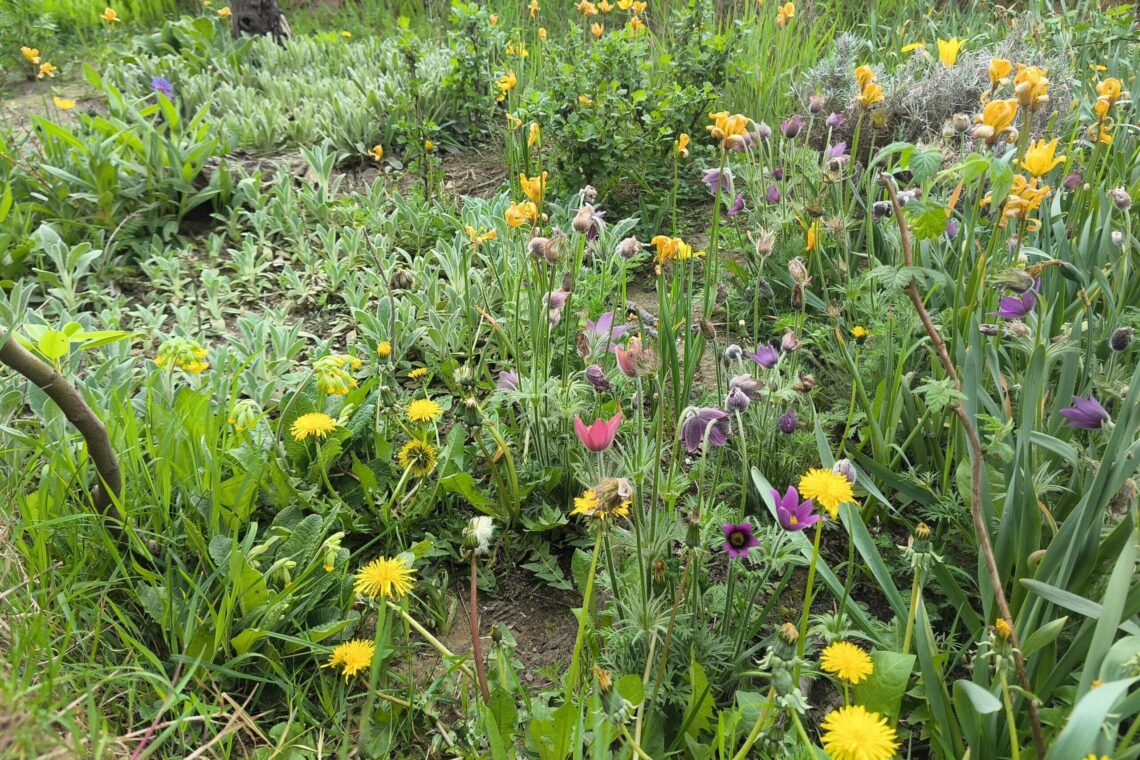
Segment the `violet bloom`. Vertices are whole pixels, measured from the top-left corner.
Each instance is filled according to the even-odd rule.
[[[508,390],[513,391],[518,390],[519,384],[519,377],[517,373],[505,370],[499,372],[496,388],[502,390]]]
[[[710,194],[715,196],[720,191],[728,195],[732,194],[733,190],[733,176],[730,169],[709,169],[704,174],[701,181],[707,186]]]
[[[1067,419],[1071,427],[1088,430],[1099,430],[1107,423],[1111,421],[1110,415],[1092,394],[1087,399],[1076,396],[1072,397],[1073,406],[1061,409],[1059,413]]]
[[[774,184],[769,184],[765,196],[766,203],[773,205],[779,203],[782,197],[778,187]]]
[[[849,157],[846,152],[846,142],[840,142],[832,146],[827,147],[823,156],[825,161],[838,159],[839,160],[845,160]]]
[[[791,434],[795,432],[798,422],[793,408],[789,408],[785,413],[778,418],[777,425],[779,430],[785,434]]]
[[[164,94],[169,98],[173,97],[174,92],[172,84],[163,77],[157,76],[152,78],[151,83],[150,82],[152,91]]]
[[[746,522],[739,524],[723,524],[723,530],[726,541],[722,547],[731,559],[746,558],[751,548],[759,546],[759,542],[754,536],[751,523]]]
[[[760,140],[768,140],[773,134],[771,127],[762,121],[756,126],[755,137]]]
[[[751,402],[759,398],[762,385],[760,382],[749,375],[739,375],[732,378],[729,382],[729,388],[732,390],[738,390],[744,394]]]
[[[952,218],[947,221],[946,228],[944,234],[947,240],[953,240],[956,238],[960,228],[959,222]]]
[[[585,369],[585,376],[587,380],[598,393],[605,393],[610,391],[614,388],[601,366],[597,364],[592,364]]]
[[[726,408],[732,412],[739,412],[747,409],[751,401],[747,395],[739,388],[730,388],[729,392],[726,398]]]
[[[757,351],[746,355],[765,369],[771,369],[776,365],[779,359],[779,355],[775,348],[770,343],[758,346]]]
[[[795,115],[781,122],[780,129],[785,138],[789,139],[793,139],[799,135],[803,128],[804,122],[800,115]]]
[[[830,128],[837,129],[843,126],[846,122],[846,117],[843,113],[833,112],[828,115],[825,120],[825,125]]]
[[[793,353],[798,350],[802,344],[793,331],[789,328],[785,332],[781,339],[781,349],[787,353]]]
[[[783,167],[775,167],[772,172],[772,177],[777,181],[783,181],[785,173]]]
[[[844,476],[853,486],[857,480],[857,473],[852,462],[846,458],[842,458],[834,463],[831,471]]]
[[[783,497],[775,488],[771,489],[772,496],[776,505],[777,517],[779,522],[784,529],[791,532],[801,531],[813,525],[820,520],[820,516],[812,511],[814,507],[812,500],[800,501],[797,489],[793,486],[789,486]]]
[[[742,211],[744,207],[744,203],[743,194],[738,193],[732,205],[726,210],[726,217],[731,217]]]
[[[545,298],[546,304],[549,311],[549,320],[551,324],[557,324],[560,322],[562,309],[564,308],[570,294],[569,291],[560,288],[548,293]]]
[[[587,319],[586,330],[592,337],[601,338],[606,338],[612,341],[617,339],[630,329],[625,325],[613,326],[614,313],[610,310],[601,314],[596,322]]]
[[[1083,184],[1084,180],[1083,176],[1078,170],[1074,169],[1063,179],[1062,186],[1065,190],[1070,192],[1074,191]]]
[[[998,311],[989,313],[989,315],[1013,319],[1020,319],[1033,311],[1036,301],[1035,291],[1031,289],[1019,296],[1005,296],[1000,299]]]
[[[703,443],[706,439],[710,445],[719,447],[725,445],[730,429],[729,414],[718,408],[707,407],[688,410],[681,427],[681,437],[688,453],[695,454],[701,451]]]
[[[620,411],[609,420],[596,419],[594,423],[588,426],[576,414],[574,424],[575,432],[582,443],[587,449],[593,452],[600,452],[606,450],[612,444],[622,418]]]

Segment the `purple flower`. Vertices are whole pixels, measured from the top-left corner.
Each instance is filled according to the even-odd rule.
[[[152,91],[161,93],[165,95],[169,98],[173,97],[174,92],[172,84],[165,78],[158,76],[152,78],[151,83],[151,87]]]
[[[1074,169],[1062,180],[1062,185],[1065,190],[1070,192],[1074,191],[1083,184],[1084,180],[1083,176],[1078,170]]]
[[[749,397],[740,389],[735,387],[730,389],[726,399],[726,407],[729,411],[736,412],[743,411],[747,409],[750,403]]]
[[[614,388],[601,366],[597,364],[592,364],[585,369],[585,376],[587,380],[598,393],[605,393],[610,391]]]
[[[960,229],[960,225],[958,221],[952,218],[947,220],[946,228],[944,234],[947,240],[951,240],[955,239]]]
[[[820,519],[819,515],[813,513],[814,504],[811,500],[800,501],[797,489],[790,485],[782,497],[776,489],[771,489],[772,496],[776,506],[778,520],[784,529],[792,532],[801,531],[815,524]]]
[[[601,314],[596,322],[588,319],[586,326],[586,331],[596,338],[606,338],[611,341],[618,339],[622,335],[629,331],[629,327],[625,325],[613,326],[613,321],[614,315],[612,311],[608,311]]]
[[[775,184],[769,184],[765,195],[765,199],[768,204],[776,204],[780,202],[782,196],[778,188]]]
[[[746,355],[758,364],[766,369],[770,369],[774,367],[779,359],[779,355],[775,348],[770,343],[758,346],[757,351]]]
[[[781,349],[787,353],[793,353],[801,347],[801,342],[797,337],[792,329],[788,328],[783,335],[781,339]]]
[[[729,150],[734,151],[743,151],[754,146],[756,139],[753,134],[746,132],[740,136],[740,139],[730,141],[729,146]]]
[[[759,546],[759,541],[754,537],[751,523],[747,522],[739,524],[724,524],[723,530],[726,541],[722,548],[727,552],[730,559],[737,559],[747,556],[751,548]]]
[[[846,159],[849,157],[846,153],[846,142],[840,142],[835,145],[827,148],[824,153],[824,160],[841,159],[839,160]]]
[[[681,437],[688,453],[695,454],[701,451],[705,439],[711,445],[719,447],[725,445],[730,429],[729,417],[728,413],[718,408],[707,407],[703,408],[690,409],[684,418],[681,428]]]
[[[1097,430],[1102,428],[1106,423],[1111,421],[1109,414],[1094,396],[1090,395],[1087,399],[1076,396],[1072,397],[1073,406],[1061,409],[1059,413],[1068,420],[1071,427],[1088,430]]]
[[[842,475],[853,485],[857,482],[857,473],[852,462],[848,459],[844,458],[835,462],[832,468],[833,472]]]
[[[549,313],[549,320],[551,324],[557,324],[560,322],[562,309],[564,308],[570,294],[569,291],[560,288],[546,294],[545,300]]]
[[[797,419],[793,408],[789,408],[785,413],[778,418],[777,425],[779,430],[785,434],[790,434],[795,432],[797,425]]]
[[[795,115],[781,122],[780,127],[781,131],[785,138],[789,139],[793,139],[800,134],[804,124],[802,117]]]
[[[496,388],[502,390],[509,390],[513,391],[518,389],[519,385],[519,376],[514,372],[505,370],[499,372]]]
[[[744,206],[743,194],[738,193],[731,207],[728,208],[726,212],[726,217],[731,217],[743,210]]]
[[[843,113],[833,112],[828,115],[825,120],[825,125],[833,129],[837,129],[843,126],[846,122],[846,117]]]
[[[776,167],[772,172],[772,177],[777,181],[781,181],[784,179],[785,173],[784,169],[781,167]]]
[[[770,138],[772,134],[772,130],[770,126],[762,121],[756,126],[755,138],[762,140],[766,140]]]
[[[732,194],[733,190],[733,176],[730,169],[708,169],[703,176],[702,181],[708,188],[710,194],[715,196],[720,190],[727,194]]]
[[[739,375],[732,378],[729,382],[729,388],[732,390],[739,390],[751,401],[758,399],[762,385],[760,382],[749,375]]]
[[[574,421],[574,427],[576,434],[584,446],[592,452],[600,452],[606,450],[613,442],[622,418],[620,411],[608,420],[597,419],[587,426],[580,417],[576,415]]]
[[[808,97],[808,110],[813,116],[821,113],[826,102],[825,98],[817,94],[815,94]]]
[[[1000,299],[998,311],[989,313],[989,315],[1013,319],[1019,319],[1027,315],[1034,309],[1036,302],[1035,290],[1028,290],[1019,297],[1015,296],[1005,296]]]

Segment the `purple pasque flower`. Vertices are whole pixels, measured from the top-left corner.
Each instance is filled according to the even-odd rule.
[[[776,365],[779,359],[779,355],[776,349],[770,343],[760,345],[755,352],[749,353],[746,355],[763,368],[770,369]]]
[[[1062,181],[1062,186],[1065,190],[1070,192],[1074,191],[1083,184],[1084,178],[1080,171],[1074,168]]]
[[[576,434],[583,445],[592,452],[600,452],[606,450],[612,444],[621,421],[622,415],[620,411],[608,420],[597,419],[587,426],[577,414],[574,420],[574,427]]]
[[[747,522],[736,524],[727,523],[723,525],[723,530],[726,541],[722,547],[731,559],[746,558],[750,549],[759,545],[759,541],[755,538],[751,522]]]
[[[605,393],[611,391],[613,387],[604,370],[599,364],[592,364],[585,369],[585,376],[587,380],[595,390],[600,393]]]
[[[946,228],[944,234],[944,235],[947,240],[955,240],[960,229],[960,225],[958,221],[952,218],[947,220]]]
[[[760,395],[760,391],[762,387],[762,383],[749,375],[738,375],[730,379],[729,384],[730,390],[739,390],[751,401],[758,399]]]
[[[771,127],[762,121],[756,125],[756,129],[754,134],[757,139],[762,140],[768,140],[773,134]]]
[[[765,195],[766,202],[773,205],[779,203],[782,197],[782,196],[778,188],[774,183],[770,183],[767,188]]]
[[[814,513],[814,506],[812,500],[800,501],[799,494],[795,486],[789,486],[783,496],[775,489],[771,489],[771,494],[776,505],[777,519],[784,529],[791,532],[801,531],[813,525],[820,520],[820,516]]]
[[[499,372],[496,388],[500,390],[508,390],[513,391],[518,390],[519,384],[519,377],[517,373],[509,370],[504,370]]]
[[[1098,430],[1111,421],[1110,415],[1092,394],[1087,398],[1072,396],[1072,406],[1061,409],[1059,413],[1067,419],[1070,426],[1075,428],[1089,430]]]
[[[586,328],[586,332],[595,338],[605,338],[612,341],[617,339],[629,330],[628,326],[624,325],[613,326],[614,314],[611,310],[601,314],[596,322],[587,319]]]
[[[832,129],[837,129],[843,126],[846,122],[846,116],[842,113],[836,112],[832,112],[825,118],[825,125]]]
[[[772,170],[772,177],[777,181],[783,181],[785,174],[783,167],[777,167]]]
[[[781,349],[786,353],[793,353],[798,350],[802,344],[791,328],[788,328],[783,335],[781,339]]]
[[[173,97],[174,91],[172,84],[166,79],[160,76],[154,76],[150,83],[152,91],[164,94],[169,98]]]
[[[778,429],[785,434],[790,434],[794,433],[797,427],[798,421],[795,413],[794,408],[789,408],[785,413],[778,418],[777,423]]]
[[[849,157],[846,152],[846,143],[842,141],[832,146],[829,146],[825,149],[823,157],[825,161],[838,159],[839,160],[845,160]]]
[[[746,410],[752,401],[741,389],[733,387],[729,391],[727,395],[725,405],[728,410],[732,412],[738,412]]]
[[[781,122],[780,129],[785,138],[789,139],[793,139],[799,135],[803,128],[804,122],[800,115],[795,115]]]
[[[720,169],[714,168],[706,171],[703,176],[702,181],[708,188],[709,193],[714,196],[720,191],[727,195],[731,195],[733,191],[733,175],[730,169]]]
[[[549,320],[552,325],[560,323],[562,311],[566,304],[570,294],[570,292],[561,288],[546,293],[544,300],[549,312]]]
[[[693,454],[700,452],[705,441],[714,446],[724,446],[730,431],[730,425],[728,413],[718,408],[710,407],[692,408],[686,410],[681,427],[681,438],[688,453]]]
[[[744,204],[743,194],[738,193],[733,203],[726,211],[726,217],[731,217],[737,214],[743,210]]]
[[[998,311],[989,313],[989,315],[1013,319],[1019,319],[1027,315],[1036,307],[1036,295],[1034,290],[1030,289],[1019,296],[1005,296],[1000,299]]]

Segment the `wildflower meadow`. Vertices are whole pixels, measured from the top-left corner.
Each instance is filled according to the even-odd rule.
[[[972,760],[1137,760],[1140,756],[1140,366],[1139,118],[1140,16],[1130,0],[798,0],[66,0],[7,0],[0,8],[0,732],[0,758],[326,758]]]

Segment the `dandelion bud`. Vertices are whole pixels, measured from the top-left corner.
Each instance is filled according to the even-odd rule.
[[[456,384],[468,392],[474,387],[474,373],[469,365],[461,365],[454,370],[453,377]]]
[[[1083,177],[1081,173],[1075,169],[1066,176],[1062,182],[1062,187],[1067,191],[1072,192],[1079,188],[1083,182]]]
[[[390,287],[394,290],[411,290],[414,286],[414,278],[410,271],[403,269],[397,269],[392,274],[390,278]]]
[[[1117,247],[1123,247],[1124,236],[1122,230],[1113,230],[1110,235],[1111,240],[1113,244]]]
[[[730,367],[741,363],[743,356],[743,350],[738,344],[729,344],[724,351],[722,359],[725,366]]]
[[[580,192],[583,204],[593,204],[596,199],[598,194],[596,188],[588,184]]]
[[[716,339],[717,333],[715,326],[710,320],[702,317],[698,322],[701,334],[703,335],[706,340],[712,341]]]
[[[593,667],[593,671],[598,683],[599,689],[604,692],[609,691],[612,687],[612,676],[610,672],[596,664]]]
[[[915,534],[917,538],[926,539],[930,537],[932,532],[930,528],[924,522],[920,522],[916,527]]]
[[[1122,352],[1128,349],[1133,339],[1133,329],[1129,327],[1122,327],[1116,329],[1111,335],[1109,341],[1109,345],[1113,351]]]
[[[951,124],[954,130],[959,133],[965,133],[970,126],[970,119],[968,115],[964,113],[956,113],[951,118]]]
[[[801,347],[801,342],[792,330],[787,329],[781,339],[781,349],[786,353],[793,353]]]
[[[385,340],[379,342],[377,346],[376,351],[378,358],[382,360],[386,360],[391,356],[392,350],[392,345],[390,341]]]
[[[816,115],[822,112],[825,104],[825,99],[819,95],[811,95],[808,100],[808,110],[812,115]]]
[[[471,519],[463,531],[463,543],[464,547],[475,552],[475,554],[487,554],[494,531],[493,519],[488,516],[478,516]]]
[[[1005,640],[1009,640],[1012,635],[1012,629],[1008,622],[1003,618],[998,618],[993,625],[993,633],[999,638]]]
[[[1108,190],[1108,195],[1118,210],[1125,211],[1129,210],[1132,204],[1132,200],[1127,190],[1122,186]]]
[[[1026,271],[1022,269],[1009,269],[999,274],[993,278],[993,285],[1018,293],[1025,293],[1034,287],[1035,283],[1035,279]]]
[[[622,240],[617,247],[617,253],[624,259],[631,259],[641,252],[643,244],[639,241],[633,235]]]
[[[857,474],[853,464],[849,459],[844,458],[835,462],[832,468],[833,472],[841,475],[848,480],[848,483],[855,484],[857,479]]]
[[[744,411],[750,405],[750,400],[746,394],[738,388],[731,388],[726,399],[726,407],[729,411],[734,412]]]
[[[793,408],[789,408],[785,413],[778,418],[777,426],[780,431],[785,434],[790,434],[794,433],[797,427],[798,421]]]
[[[605,393],[613,390],[613,385],[608,379],[602,367],[597,364],[592,364],[585,369],[585,376],[587,380],[595,390],[600,393]]]
[[[999,326],[995,324],[984,324],[979,325],[978,329],[981,334],[987,336],[995,336],[999,334],[1000,330]]]
[[[789,261],[788,268],[789,274],[796,285],[805,285],[809,282],[809,278],[805,263],[801,257],[796,257]]]
[[[785,622],[781,627],[779,631],[779,638],[787,644],[797,644],[799,636],[798,630],[794,624],[790,622]]]

